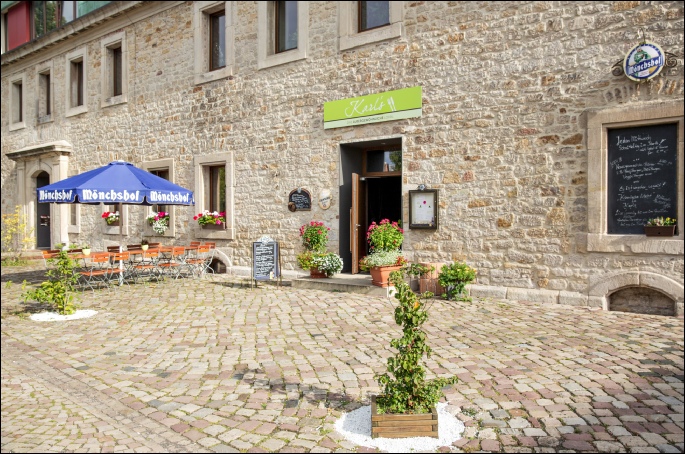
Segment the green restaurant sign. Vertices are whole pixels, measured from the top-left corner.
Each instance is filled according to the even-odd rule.
[[[328,129],[409,118],[422,117],[422,86],[416,86],[382,93],[328,102],[324,103],[324,129]]]

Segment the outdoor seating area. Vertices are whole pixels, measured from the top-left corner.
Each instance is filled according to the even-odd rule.
[[[108,246],[105,251],[93,251],[85,255],[81,249],[67,250],[67,255],[75,261],[74,273],[78,275],[78,288],[84,290],[100,288],[115,289],[125,285],[149,282],[159,282],[165,279],[175,279],[185,278],[198,279],[213,275],[212,261],[214,257],[215,243],[194,242],[190,245],[168,246],[157,243],[149,243],[145,249],[141,244],[132,244],[125,247],[115,246]],[[60,251],[55,249],[43,251],[43,258],[46,269],[54,268],[54,259],[59,257]]]

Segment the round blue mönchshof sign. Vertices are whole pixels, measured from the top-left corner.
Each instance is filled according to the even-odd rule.
[[[625,58],[623,66],[624,72],[629,79],[640,82],[648,80],[657,76],[665,65],[665,58],[663,50],[657,44],[647,41],[637,45],[629,51]]]

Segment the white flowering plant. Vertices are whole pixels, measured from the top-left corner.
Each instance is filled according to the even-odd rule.
[[[326,253],[316,254],[312,259],[312,265],[320,271],[324,273],[329,277],[337,273],[341,272],[343,265],[343,260],[338,254],[330,252],[331,253]]]
[[[164,234],[169,226],[170,216],[168,212],[161,211],[159,212],[153,212],[150,216],[146,217],[148,222],[156,233],[160,235]]]

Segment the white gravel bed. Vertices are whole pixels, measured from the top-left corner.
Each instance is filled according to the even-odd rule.
[[[453,442],[459,439],[464,429],[464,424],[446,410],[447,403],[437,403],[437,410],[439,415],[438,422],[438,432],[439,438],[419,437],[397,439],[385,438],[371,438],[371,407],[367,405],[349,413],[344,413],[335,423],[336,430],[347,440],[358,445],[373,448],[392,453],[403,453],[415,451],[434,451],[443,446],[451,446]]]
[[[30,317],[31,320],[38,321],[64,321],[91,317],[98,313],[94,310],[77,310],[76,312],[70,315],[63,315],[52,312],[45,312],[37,314],[32,314]]]

